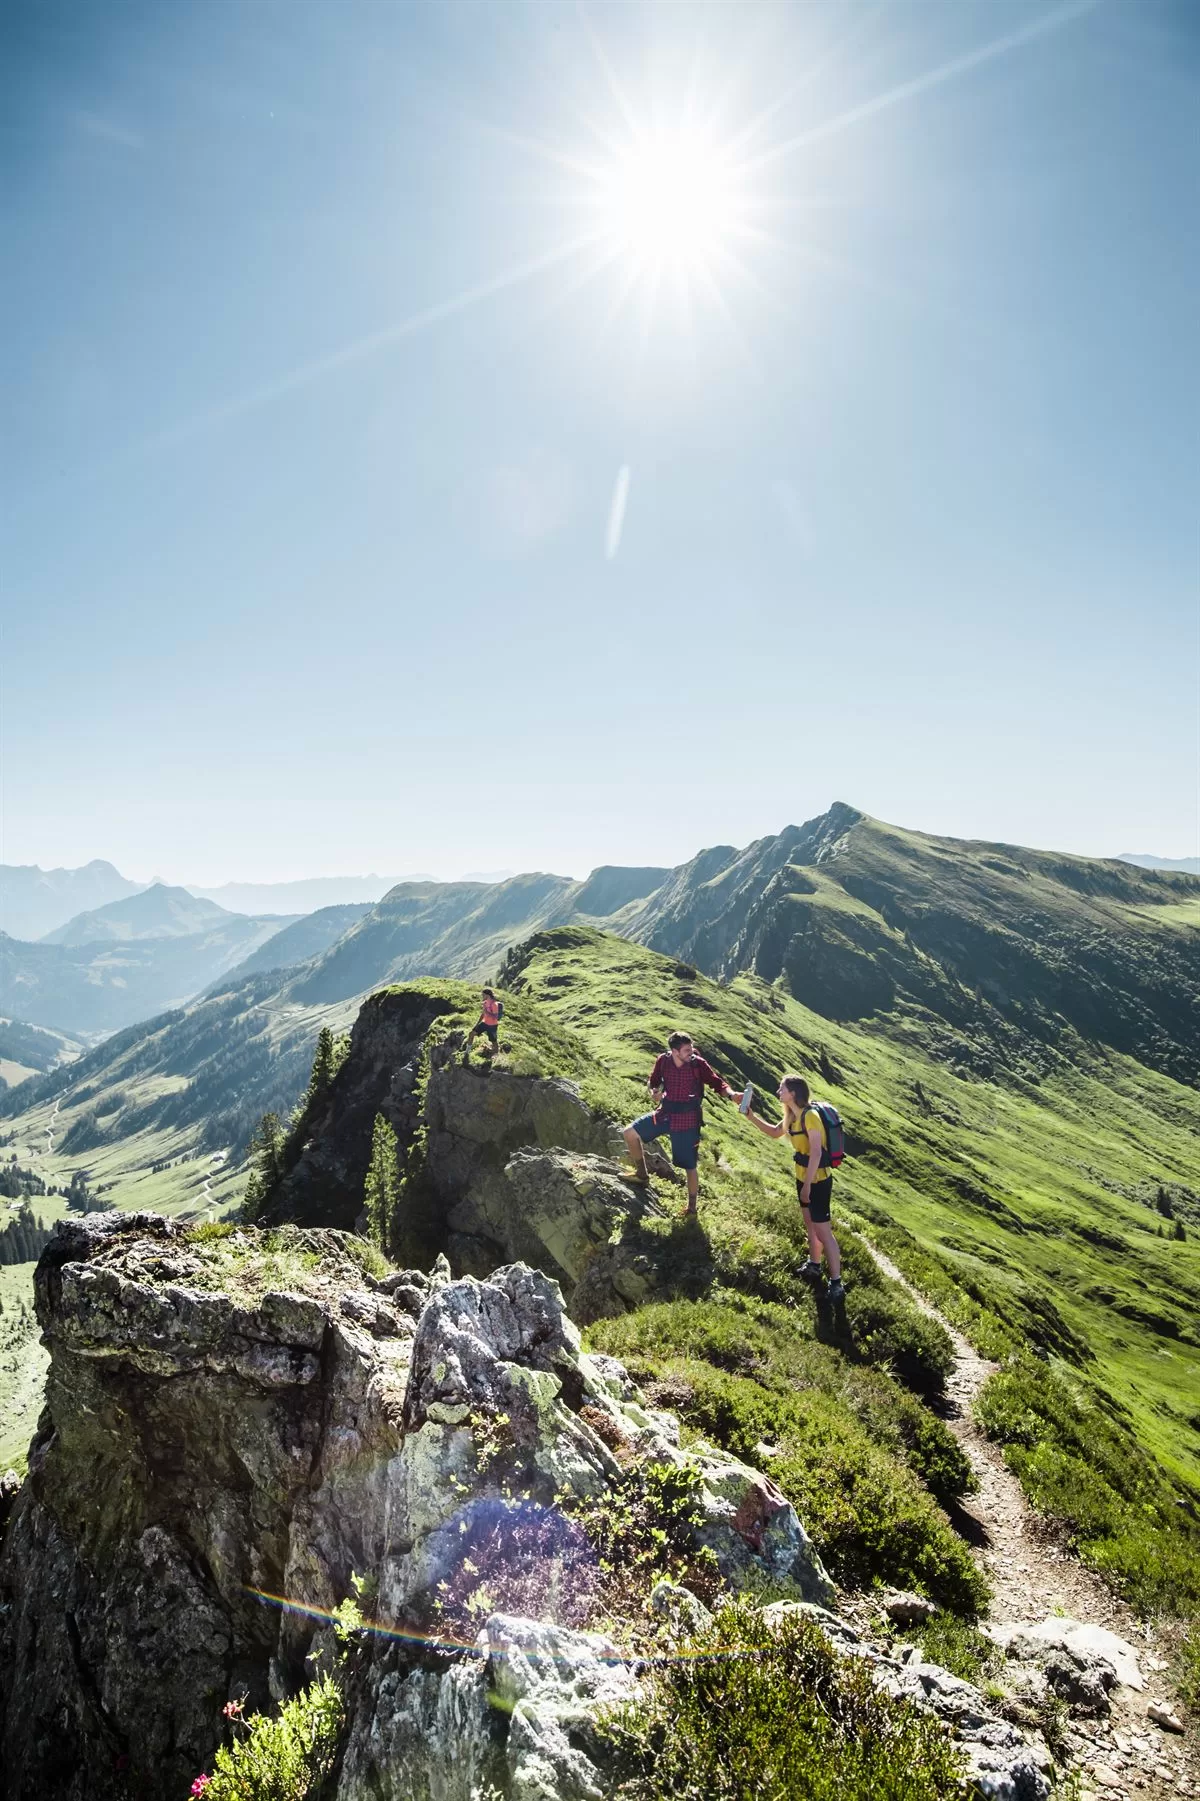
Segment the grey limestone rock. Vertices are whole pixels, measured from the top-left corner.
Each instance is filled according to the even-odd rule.
[[[584,1354],[556,1282],[520,1263],[455,1282],[447,1265],[387,1290],[366,1281],[361,1249],[339,1232],[244,1228],[219,1241],[192,1240],[165,1221],[110,1214],[71,1224],[53,1239],[36,1272],[37,1313],[51,1354],[46,1407],[0,1555],[0,1709],[10,1801],[123,1801],[130,1769],[159,1793],[185,1792],[221,1742],[223,1702],[244,1692],[252,1709],[302,1687],[319,1618],[348,1596],[353,1574],[375,1578],[374,1615],[387,1631],[427,1612],[440,1582],[459,1579],[468,1529],[518,1519],[579,1537],[557,1499],[599,1500],[640,1460],[694,1468],[703,1518],[697,1534],[734,1582],[753,1571],[788,1575],[821,1599],[833,1592],[793,1510],[760,1472],[711,1452],[680,1449],[678,1421],[646,1406],[620,1363]],[[509,1620],[491,1624],[483,1657],[440,1671],[412,1667],[384,1638],[372,1640],[353,1717],[346,1783],[363,1779],[363,1796],[422,1795],[441,1801],[495,1787],[512,1801],[593,1793],[588,1711],[627,1682],[627,1672],[592,1637]],[[394,1303],[401,1286],[424,1297],[412,1332]],[[506,1695],[508,1712],[486,1704],[487,1693]],[[441,1763],[419,1743],[451,1747]]]
[[[651,1616],[660,1622],[671,1639],[683,1640],[707,1630],[712,1625],[712,1615],[695,1594],[685,1586],[670,1580],[662,1580],[655,1585],[649,1597],[648,1606]]]
[[[628,1698],[635,1690],[634,1674],[616,1647],[599,1635],[569,1631],[516,1616],[497,1614],[490,1617],[471,1654],[442,1671],[379,1669],[371,1678],[352,1725],[337,1792],[341,1801],[478,1801],[483,1794],[509,1801],[598,1801],[605,1792],[593,1725],[599,1710]]]
[[[1038,1622],[993,1624],[985,1628],[989,1636],[1006,1651],[1007,1655],[1020,1661],[1041,1661],[1050,1647],[1065,1650],[1087,1664],[1100,1660],[1110,1666],[1117,1683],[1141,1691],[1145,1683],[1134,1647],[1118,1635],[1101,1626],[1076,1621],[1064,1616],[1050,1616]]]
[[[933,1617],[937,1610],[935,1604],[924,1597],[907,1591],[887,1591],[881,1601],[882,1610],[894,1624],[904,1626],[923,1623]]]

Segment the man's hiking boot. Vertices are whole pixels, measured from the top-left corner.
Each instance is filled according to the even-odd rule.
[[[822,1271],[821,1263],[809,1259],[801,1268],[799,1272],[801,1279],[811,1282],[819,1281]]]
[[[836,1302],[844,1299],[845,1292],[843,1280],[839,1277],[831,1279],[828,1286],[828,1295],[829,1299]]]
[[[648,1168],[644,1165],[635,1167],[631,1170],[623,1173],[622,1179],[635,1186],[646,1188],[650,1188],[650,1178]]]

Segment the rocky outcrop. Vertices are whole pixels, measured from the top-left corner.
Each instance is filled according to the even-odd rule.
[[[352,1228],[359,1222],[374,1120],[381,1113],[396,1132],[404,1181],[395,1235],[406,1255],[428,1259],[445,1252],[457,1272],[483,1276],[503,1263],[522,1259],[558,1281],[573,1315],[585,1323],[652,1298],[656,1273],[629,1230],[658,1203],[623,1179],[624,1144],[616,1124],[591,1110],[572,1081],[559,1077],[518,1074],[465,1058],[462,1031],[431,1030],[439,1016],[437,996],[402,990],[371,996],[355,1025],[349,1056],[314,1113],[299,1157],[270,1198],[265,1218]],[[656,1159],[657,1172],[670,1174],[670,1166]]]
[[[628,1700],[637,1689],[633,1668],[615,1645],[597,1634],[575,1632],[499,1613],[488,1620],[471,1655],[442,1671],[392,1669],[382,1662],[372,1670],[361,1696],[344,1755],[337,1801],[470,1801],[483,1794],[511,1801],[595,1801],[602,1791],[595,1723],[599,1710]]]
[[[544,1628],[486,1622],[487,1651],[433,1673],[399,1647],[395,1634],[436,1632],[442,1595],[465,1593],[467,1559],[493,1557],[488,1588],[503,1610],[505,1582],[526,1614],[537,1595],[568,1632],[586,1623],[596,1562],[573,1510],[597,1505],[650,1463],[691,1470],[697,1506],[691,1535],[729,1578],[767,1569],[823,1602],[833,1591],[792,1507],[759,1472],[708,1451],[681,1451],[674,1418],[648,1410],[619,1363],[583,1354],[555,1282],[519,1263],[480,1280],[408,1271],[379,1280],[362,1245],[339,1232],[240,1229],[220,1238],[189,1237],[160,1216],[108,1214],[60,1227],[38,1267],[35,1302],[51,1357],[46,1406],[0,1557],[3,1741],[8,1801],[123,1801],[127,1795],[184,1793],[221,1738],[223,1704],[245,1693],[252,1708],[300,1687],[317,1625],[350,1594],[352,1575],[368,1578],[378,1623],[353,1705],[344,1795],[470,1794],[429,1774],[405,1790],[394,1773],[397,1739],[440,1720],[460,1777],[478,1747],[503,1795],[566,1794],[588,1785],[585,1742],[564,1713],[563,1683],[582,1713],[618,1681],[586,1633],[544,1659],[528,1636]],[[511,1692],[511,1712],[478,1712],[480,1670],[491,1692]]]
[[[527,1258],[559,1281],[574,1317],[585,1324],[653,1299],[659,1276],[652,1260],[638,1249],[630,1230],[647,1213],[662,1213],[659,1203],[647,1192],[633,1189],[614,1160],[559,1150],[517,1150],[499,1170],[483,1171],[468,1179],[446,1214],[448,1252],[456,1267],[483,1275],[501,1256]]]

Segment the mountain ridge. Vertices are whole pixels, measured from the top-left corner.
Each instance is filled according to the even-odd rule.
[[[137,893],[73,916],[68,922],[43,936],[40,943],[79,947],[90,943],[135,941],[166,937],[180,937],[221,926],[240,916],[196,896],[183,887],[157,882]]]

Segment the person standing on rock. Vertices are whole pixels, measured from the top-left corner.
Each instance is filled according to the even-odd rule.
[[[640,1183],[649,1181],[643,1145],[669,1132],[673,1164],[686,1172],[688,1194],[687,1215],[696,1216],[698,1205],[698,1153],[702,1127],[702,1100],[705,1085],[724,1097],[739,1099],[738,1093],[695,1051],[691,1036],[676,1030],[668,1038],[668,1049],[656,1059],[648,1083],[655,1110],[636,1119],[624,1129],[624,1137]]]
[[[490,987],[483,987],[481,998],[481,1013],[479,1019],[468,1036],[467,1043],[468,1052],[477,1035],[481,1033],[488,1039],[494,1053],[498,1045],[498,1028],[503,1015],[503,1006]]]
[[[837,1301],[844,1297],[840,1249],[831,1224],[832,1171],[827,1133],[820,1113],[810,1105],[810,1089],[805,1079],[788,1073],[782,1078],[777,1093],[783,1108],[783,1121],[773,1125],[749,1109],[746,1116],[764,1135],[776,1139],[787,1135],[792,1147],[798,1197],[802,1209],[809,1245],[809,1260],[800,1273],[808,1280],[820,1278],[823,1254],[828,1266],[830,1299]]]

